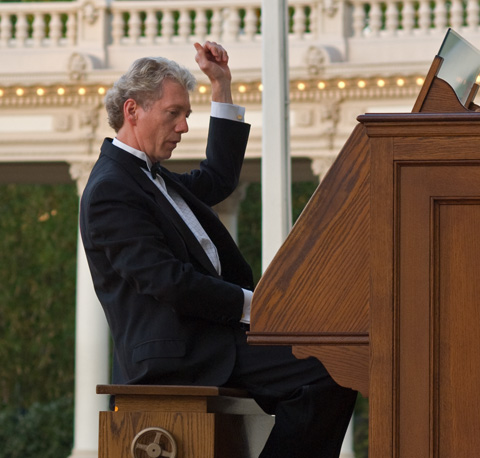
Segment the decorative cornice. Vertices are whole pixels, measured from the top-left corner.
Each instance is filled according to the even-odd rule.
[[[409,98],[416,96],[420,90],[423,80],[416,75],[408,76],[395,76],[371,78],[334,78],[326,79],[312,78],[291,80],[289,89],[291,102],[309,102],[327,100],[356,99]],[[108,88],[97,83],[82,83],[74,84],[70,83],[66,85],[37,86],[9,87],[0,87],[0,107],[68,106],[89,105],[99,105],[103,104],[104,95]],[[232,87],[236,103],[245,105],[250,104],[261,104],[262,98],[261,81],[250,81],[243,83],[234,83]],[[200,84],[191,95],[192,103],[201,105],[210,103],[210,91],[209,86]],[[22,96],[16,93],[21,88]],[[63,95],[58,93],[59,89],[63,90]]]

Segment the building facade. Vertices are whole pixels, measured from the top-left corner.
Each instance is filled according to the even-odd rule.
[[[193,112],[189,121],[189,130],[168,165],[178,171],[189,169],[203,157],[210,106],[209,86],[203,75],[195,68],[193,43],[210,40],[222,43],[229,52],[235,102],[246,107],[246,120],[252,127],[240,189],[261,179],[262,139],[262,94],[264,85],[272,83],[262,79],[262,0],[77,0],[56,2],[0,3],[0,182],[75,182],[80,196],[104,137],[115,135],[107,123],[103,102],[105,92],[136,58],[151,55],[161,55],[175,60],[191,69],[198,78],[198,86],[191,98]],[[401,2],[390,0],[289,0],[288,5],[288,51],[285,56],[289,71],[289,113],[291,176],[294,181],[321,180],[355,126],[357,116],[369,112],[407,112],[411,110],[430,65],[439,48],[448,27],[452,27],[471,43],[480,46],[479,3],[471,0],[408,0]],[[77,353],[75,439],[73,457],[96,456],[97,440],[96,415],[107,401],[95,399],[95,384],[108,382],[108,329],[93,291],[82,247],[79,241],[77,267]],[[235,233],[236,213],[241,196],[239,192],[217,209],[230,230]],[[343,456],[353,456],[347,448]]]

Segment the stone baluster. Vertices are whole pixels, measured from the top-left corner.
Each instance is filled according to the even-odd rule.
[[[237,41],[240,30],[240,24],[241,22],[239,12],[236,7],[225,8],[224,12],[225,18],[223,34],[224,40],[229,41]]]
[[[405,35],[412,35],[415,25],[415,12],[414,5],[412,1],[406,1],[403,6],[402,14],[403,20],[402,24]]]
[[[140,11],[130,11],[130,18],[128,22],[128,26],[130,41],[131,44],[138,44],[141,34],[141,28],[142,22],[140,16]]]
[[[77,36],[77,13],[75,12],[69,12],[68,17],[66,25],[67,29],[66,30],[66,35],[67,41],[69,46],[73,46],[76,44]]]
[[[439,1],[441,2],[437,2],[434,8],[434,28],[437,30],[442,30],[442,32],[447,25],[448,13],[446,6],[446,3],[443,1]]]
[[[353,8],[353,27],[354,37],[358,38],[362,37],[366,22],[366,15],[363,2],[361,1],[355,1]]]
[[[479,22],[479,15],[480,9],[479,4],[477,0],[468,0],[467,5],[467,11],[466,9],[467,15],[466,20],[468,27],[472,29],[472,30],[476,30],[478,28]]]
[[[257,23],[258,21],[256,13],[256,9],[253,7],[248,7],[246,10],[244,31],[248,41],[253,41],[257,33]]]
[[[183,42],[188,42],[190,37],[191,31],[191,20],[189,10],[183,7],[180,11],[179,22],[178,20],[179,28],[179,32],[180,40]]]
[[[15,34],[17,47],[24,47],[28,38],[28,24],[27,19],[25,13],[18,13]]]
[[[419,27],[423,34],[427,35],[429,33],[431,22],[431,10],[429,0],[421,0],[420,5],[418,11],[418,19]]]
[[[52,46],[59,46],[61,38],[62,38],[62,24],[59,12],[53,12],[52,15],[50,23],[50,32],[49,36],[51,41]]]
[[[112,33],[113,45],[117,45],[121,44],[121,41],[124,35],[124,29],[123,12],[118,10],[117,10],[113,13],[112,28]]]
[[[223,21],[222,14],[222,9],[217,7],[213,9],[213,13],[211,21],[211,34],[212,40],[216,41],[220,41],[221,40],[222,32],[222,25]]]
[[[43,39],[45,38],[45,19],[44,14],[40,12],[36,12],[34,15],[33,30],[33,36],[34,46],[41,47],[43,43]]]
[[[294,36],[298,39],[302,39],[304,35],[306,27],[306,20],[305,9],[303,5],[298,5],[294,8],[293,21],[293,32]]]
[[[451,5],[450,14],[451,27],[459,32],[463,26],[463,20],[464,22],[463,15],[464,14],[463,7],[463,2],[459,0],[453,0]]]
[[[10,18],[10,14],[6,13],[1,14],[0,33],[0,39],[1,45],[7,47],[9,44],[12,34],[12,24]]]
[[[399,22],[398,16],[399,14],[397,7],[397,3],[391,1],[387,4],[386,15],[386,30],[388,36],[395,36],[397,33]]]
[[[166,42],[170,42],[172,39],[174,35],[174,29],[175,21],[173,15],[173,11],[169,10],[165,10],[163,14],[162,23],[162,35],[164,39]]]
[[[319,5],[320,4],[316,3],[312,5],[310,13],[310,23],[309,27],[310,29],[310,33],[312,37],[317,38],[319,34],[320,31],[318,22],[319,18]]]
[[[371,4],[371,8],[369,18],[370,19],[369,23],[371,32],[373,36],[378,36],[380,32],[382,24],[382,14],[379,1],[375,1]]]
[[[157,37],[158,31],[158,23],[156,13],[154,9],[150,9],[146,11],[145,28],[145,35],[148,43],[154,44]]]
[[[198,42],[203,43],[206,39],[208,30],[207,27],[207,17],[205,8],[200,8],[196,11],[195,24],[195,37]]]

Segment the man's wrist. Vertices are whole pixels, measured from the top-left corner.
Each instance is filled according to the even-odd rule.
[[[212,101],[223,103],[228,103],[233,104],[233,99],[231,89],[231,83],[229,80],[222,82],[212,82],[211,86],[212,94]]]

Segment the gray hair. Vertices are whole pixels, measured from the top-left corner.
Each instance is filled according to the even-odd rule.
[[[195,88],[196,82],[195,78],[190,71],[171,60],[161,57],[145,57],[136,60],[125,74],[119,78],[119,79],[107,93],[105,99],[105,105],[107,112],[109,125],[117,132],[123,126],[124,120],[123,108],[125,101],[131,98],[137,102],[143,109],[148,110],[152,104],[161,98],[163,94],[163,81],[168,78],[182,85],[187,91],[191,91]]]

